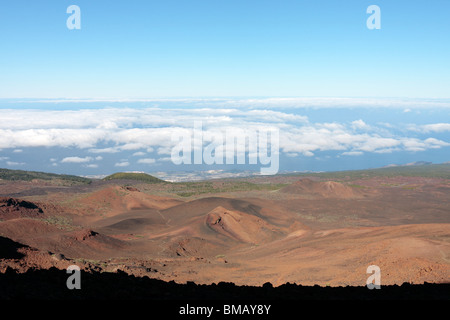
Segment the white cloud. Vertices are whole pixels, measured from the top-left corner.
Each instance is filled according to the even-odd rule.
[[[444,141],[433,138],[429,138],[425,140],[424,141],[425,145],[430,148],[436,148],[450,146],[450,143],[448,143]]]
[[[395,151],[399,151],[401,149],[395,148],[387,148],[383,149],[378,149],[373,151],[374,153],[383,154],[391,153]],[[414,150],[410,150],[408,151],[412,151]]]
[[[118,126],[115,122],[108,120],[106,120],[97,125],[96,128],[103,129],[109,129],[107,130],[113,129],[117,129],[118,127]]]
[[[126,161],[122,162],[119,162],[115,164],[115,167],[125,167],[130,165],[130,163]]]
[[[404,98],[353,98],[331,97],[296,97],[294,98],[256,98],[244,99],[194,98],[146,99],[44,99],[16,101],[24,104],[29,103],[72,103],[76,104],[81,102],[85,104],[95,102],[144,102],[150,104],[156,105],[160,104],[169,105],[185,106],[201,108],[201,107],[228,108],[231,106],[234,108],[241,107],[257,107],[261,108],[274,107],[320,108],[363,107],[371,108],[374,107],[397,108],[450,108],[450,99],[426,99]]]
[[[379,149],[383,149],[395,147],[401,144],[401,143],[402,142],[397,139],[393,138],[386,138],[378,136],[368,136],[367,139],[366,139],[356,145],[359,145],[358,150],[369,152],[373,152],[379,150]],[[407,144],[409,140],[407,139],[403,142]]]
[[[343,152],[342,155],[353,156],[359,156],[364,154],[364,152],[360,151],[350,151],[346,152]]]
[[[143,156],[147,154],[143,152],[136,152],[132,154],[134,155],[132,156]]]
[[[370,127],[362,120],[360,119],[358,120],[356,120],[352,122],[352,127],[355,129],[366,129]]]
[[[121,146],[120,147],[121,150],[137,150],[142,148],[145,147],[146,143],[144,142],[129,142],[131,143],[127,143]]]
[[[21,166],[26,164],[22,162],[21,162],[8,161],[5,163],[9,166]]]
[[[431,132],[443,132],[450,131],[450,123],[437,123],[433,124],[423,125],[419,128],[423,129],[421,130],[426,133]]]
[[[98,164],[86,164],[88,165],[84,165],[84,167],[89,168],[98,168]]]
[[[30,129],[22,130],[0,129],[0,148],[15,148],[19,147],[23,148],[28,147],[68,147],[87,148],[92,147],[97,143],[107,137],[107,133],[96,129]],[[29,119],[29,123],[33,121],[33,119]]]
[[[172,160],[172,158],[170,157],[164,157],[157,159],[157,161],[162,162],[171,162]]]
[[[291,157],[297,157],[298,155],[298,153],[286,153],[286,156]]]
[[[346,108],[350,107],[367,108],[372,108],[376,107],[383,108],[398,108],[402,109],[409,108],[427,108],[431,109],[436,108],[450,108],[450,99],[406,99],[396,98],[391,99],[381,98],[341,98],[331,97],[327,98],[317,97],[302,97],[300,98],[273,98],[251,99],[217,99],[213,101],[209,100],[195,100],[179,101],[179,105],[183,102],[191,106],[210,105],[214,105],[218,107],[225,107],[230,106],[243,108],[247,107],[260,108]]]
[[[128,151],[138,158],[146,155],[139,148],[150,153],[155,151],[166,160],[176,142],[171,140],[172,136],[192,136],[194,121],[201,121],[204,133],[215,134],[229,130],[259,130],[271,127],[280,129],[280,147],[282,152],[288,156],[298,155],[311,156],[320,151],[340,151],[342,155],[358,155],[364,152],[384,153],[398,151],[419,151],[447,147],[447,142],[429,136],[424,140],[395,133],[395,127],[390,124],[368,125],[362,118],[349,123],[312,122],[305,116],[287,112],[282,109],[269,111],[269,108],[280,106],[296,108],[317,106],[332,107],[349,105],[363,107],[378,105],[382,103],[395,105],[403,109],[410,108],[411,100],[391,100],[307,98],[303,99],[214,99],[202,99],[172,100],[177,102],[189,104],[190,108],[112,108],[77,110],[2,110],[2,120],[0,124],[0,149],[12,149],[21,150],[28,147],[68,147],[82,149],[94,154],[110,154]],[[436,123],[424,125],[410,125],[407,129],[421,133],[450,132],[450,123]],[[62,163],[88,163],[95,160],[99,161],[104,158],[99,155],[95,157],[69,157],[62,159]],[[446,105],[445,102],[422,100],[422,105]],[[128,160],[117,162],[129,165]],[[238,145],[239,152],[243,151],[243,146]],[[256,106],[264,109],[255,110]],[[22,121],[14,121],[19,117]]]
[[[77,157],[66,157],[60,162],[63,163],[84,163],[92,161],[94,159],[91,157],[83,157],[85,158]]]
[[[450,132],[450,123],[434,123],[432,124],[420,125],[412,124],[408,125],[407,128],[408,130],[422,133],[426,133],[437,132],[437,133],[444,132]]]
[[[156,160],[152,158],[142,158],[144,159],[139,159],[137,162],[141,164],[152,164],[156,162]]]
[[[89,152],[94,153],[116,153],[120,152],[120,149],[116,147],[110,147],[108,148],[99,148],[101,149],[95,148],[89,149]]]

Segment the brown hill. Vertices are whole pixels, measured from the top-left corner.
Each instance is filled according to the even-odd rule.
[[[61,231],[57,226],[49,224],[42,220],[30,218],[22,218],[18,219],[12,219],[5,221],[0,222],[0,234],[8,237],[16,241],[19,239],[28,239],[28,242],[23,243],[30,245],[34,245],[33,241],[41,237],[45,238],[50,236],[55,233],[60,233]]]
[[[164,209],[180,203],[180,201],[175,199],[153,195],[150,195],[139,191],[137,188],[123,187],[111,185],[106,187],[84,195],[73,200],[72,205],[75,204],[78,208],[79,213],[83,215],[89,215],[93,218],[99,218],[101,214],[111,216],[128,211],[146,209]]]
[[[218,197],[210,197],[194,200],[160,211],[160,215],[165,219],[165,225],[159,224],[160,230],[147,227],[139,229],[142,235],[152,240],[152,243],[159,243],[160,252],[170,256],[213,257],[217,255],[221,256],[226,252],[250,245],[259,245],[280,239],[293,232],[305,228],[302,224],[295,219],[296,213],[287,212],[271,201],[258,199],[234,199]]]
[[[296,194],[301,195],[308,197],[340,198],[345,199],[361,197],[361,192],[351,187],[338,182],[330,181],[322,182],[318,181],[314,181],[310,179],[302,179],[296,182],[279,190],[280,192],[292,194]]]
[[[23,200],[12,198],[0,198],[0,219],[5,220],[15,219],[19,218],[28,217],[38,217],[43,215],[43,210],[38,206],[35,203]]]
[[[166,230],[164,230],[164,234],[177,235],[184,234],[192,236],[207,237],[216,237],[222,235],[219,239],[233,239],[245,242],[252,242],[259,237],[268,238],[280,233],[288,233],[296,230],[302,227],[295,212],[287,211],[271,200],[251,199],[236,199],[217,197],[209,197],[190,201],[166,209],[159,212],[165,221]],[[252,240],[246,236],[243,236],[238,229],[242,229],[247,233],[263,233],[258,235]],[[223,219],[220,224],[215,225],[213,223],[219,219]],[[227,238],[222,236],[227,233]],[[237,236],[239,233],[244,237]]]
[[[264,217],[263,210],[265,209],[258,203],[262,201],[255,201],[252,199],[236,199],[220,197],[208,197],[185,202],[160,211],[161,213],[172,225],[182,225],[188,220],[195,217],[203,216],[218,207],[222,207],[228,210],[235,210],[260,217]],[[277,207],[271,204],[271,207],[275,208]]]
[[[48,248],[51,251],[60,252],[68,257],[75,258],[79,258],[84,257],[84,258],[113,256],[121,250],[126,250],[127,244],[123,241],[97,232],[90,229],[82,229],[63,234],[55,238]]]
[[[257,244],[273,240],[282,235],[279,229],[257,216],[234,210],[228,210],[220,206],[214,209],[207,214],[205,220],[206,225],[213,230],[221,234],[241,242]]]

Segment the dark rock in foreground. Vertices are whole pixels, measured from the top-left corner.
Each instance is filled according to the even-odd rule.
[[[63,270],[53,268],[46,270],[30,270],[25,273],[18,273],[11,269],[7,269],[5,273],[0,273],[0,299],[13,300],[31,299],[44,300],[174,300],[192,301],[235,300],[255,301],[260,300],[285,300],[289,301],[298,300],[450,300],[450,284],[432,284],[414,285],[405,283],[400,286],[383,286],[379,289],[370,290],[366,287],[335,287],[303,286],[289,283],[276,287],[268,283],[261,287],[243,286],[237,286],[232,283],[221,282],[217,284],[207,285],[198,285],[194,283],[180,284],[142,277],[130,276],[123,272],[114,273],[86,272],[81,271],[81,289],[75,289],[69,290],[66,285],[66,281],[72,275]]]

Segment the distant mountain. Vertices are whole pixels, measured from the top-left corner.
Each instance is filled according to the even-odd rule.
[[[427,165],[431,165],[432,163],[433,162],[421,161],[416,161],[418,162],[407,163],[406,166],[414,166]]]
[[[291,174],[289,175],[308,176],[313,176],[325,179],[352,179],[365,178],[377,176],[403,176],[426,177],[430,177],[450,179],[450,163],[434,164],[427,162],[423,162],[425,164],[418,164],[422,162],[415,162],[417,164],[399,165],[390,165],[385,167],[379,168],[359,170],[350,170],[330,172],[311,173]]]
[[[141,181],[147,183],[165,183],[166,181],[160,179],[145,173],[123,172],[118,172],[120,173],[115,173],[104,178],[102,179],[105,180],[132,180]]]
[[[404,164],[390,164],[386,166],[382,167],[383,168],[395,167],[410,166],[414,166],[431,165],[432,163],[433,162],[421,161],[415,161],[417,162],[413,162]]]
[[[280,189],[280,192],[293,194],[304,195],[322,198],[335,198],[346,199],[362,197],[361,196],[358,189],[354,189],[349,186],[337,182],[331,181],[327,181],[323,182],[319,181],[314,181],[308,178],[304,178]]]
[[[39,172],[32,171],[16,170],[4,169],[0,169],[0,179],[4,180],[13,181],[31,181],[36,179],[39,180],[44,180],[48,181],[57,180],[66,182],[77,183],[82,183],[87,184],[92,182],[92,180],[87,178],[71,175],[59,174]]]

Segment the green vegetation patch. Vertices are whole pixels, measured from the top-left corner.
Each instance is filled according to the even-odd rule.
[[[41,219],[48,224],[51,225],[55,226],[60,229],[65,230],[72,230],[75,228],[73,227],[71,219],[68,218],[63,216],[52,216]]]
[[[57,181],[75,184],[88,184],[92,182],[92,180],[87,178],[71,175],[57,174],[40,172],[19,170],[0,169],[0,179],[11,181],[31,181],[36,179],[39,180],[53,181],[57,182]]]
[[[295,176],[308,176],[336,180],[349,180],[365,178],[382,177],[393,177],[397,176],[410,177],[414,177],[437,178],[450,179],[450,163],[445,163],[443,164],[413,165],[409,166],[398,166],[383,168],[360,170],[352,170],[331,172],[309,173],[305,173],[295,174]],[[293,174],[285,174],[288,176],[293,176]]]
[[[108,176],[102,179],[105,180],[134,180],[143,182],[148,183],[169,183],[165,181],[145,173],[134,173],[120,172]]]
[[[260,184],[252,183],[244,181],[238,181],[219,183],[211,181],[204,181],[200,182],[188,182],[178,183],[172,184],[171,189],[168,191],[182,197],[188,197],[196,195],[212,193],[236,192],[249,191],[270,191],[277,190],[287,185],[288,184]]]

